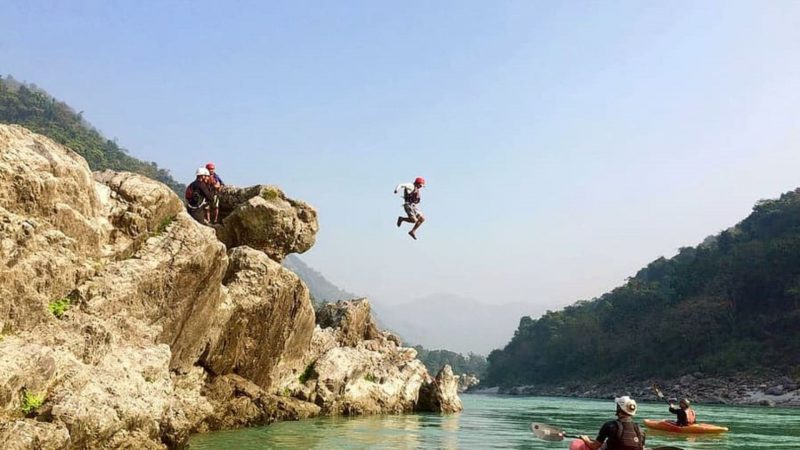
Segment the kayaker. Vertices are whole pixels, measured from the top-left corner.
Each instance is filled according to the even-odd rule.
[[[670,412],[677,415],[676,425],[681,426],[685,426],[692,425],[696,423],[696,415],[694,411],[690,406],[690,401],[685,398],[680,400],[679,404],[679,408],[676,408],[674,404],[670,403],[669,408]]]
[[[604,450],[643,450],[645,443],[645,436],[638,425],[632,420],[637,411],[637,402],[628,396],[623,396],[615,399],[616,411],[617,419],[609,421],[603,424],[595,440],[590,439],[587,435],[581,436],[581,440],[592,450],[596,450],[605,444]]]
[[[411,230],[408,234],[416,241],[416,232],[425,220],[424,216],[417,206],[421,200],[420,191],[425,185],[425,180],[421,177],[417,177],[413,183],[406,183],[400,184],[395,188],[394,193],[396,194],[401,191],[404,198],[404,207],[407,217],[398,217],[396,223],[397,227],[401,226],[403,222],[409,222],[414,224]]]

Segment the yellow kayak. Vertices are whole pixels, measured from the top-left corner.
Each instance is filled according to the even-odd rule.
[[[701,423],[685,426],[678,426],[673,421],[661,420],[645,419],[644,424],[649,428],[657,430],[679,433],[692,434],[702,434],[727,432],[728,428],[711,424]]]

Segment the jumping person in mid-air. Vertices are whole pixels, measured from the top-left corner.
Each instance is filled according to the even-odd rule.
[[[404,207],[407,217],[398,216],[397,223],[397,227],[401,226],[403,222],[409,222],[414,224],[409,234],[412,238],[416,240],[416,231],[422,224],[425,220],[424,216],[417,206],[421,202],[420,191],[425,185],[425,180],[421,177],[417,177],[413,183],[404,183],[400,184],[395,188],[394,193],[397,194],[401,189],[404,199]]]

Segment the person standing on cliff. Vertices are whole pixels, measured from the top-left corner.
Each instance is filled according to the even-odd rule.
[[[676,408],[674,404],[670,403],[669,408],[670,412],[677,415],[676,425],[681,426],[685,426],[692,425],[696,423],[696,415],[694,410],[690,406],[690,401],[684,398],[680,400],[679,404],[679,408]]]
[[[189,214],[198,221],[204,224],[208,224],[210,220],[210,206],[215,198],[209,185],[209,172],[206,168],[202,167],[196,170],[196,178],[192,183],[188,185],[185,191],[185,198]]]
[[[605,444],[604,450],[643,450],[645,443],[645,437],[638,425],[632,420],[637,411],[637,402],[628,396],[623,396],[615,399],[616,413],[617,419],[605,423],[601,428],[596,439],[593,440],[587,436],[581,436],[581,440],[592,450],[596,450]]]
[[[213,195],[213,199],[210,206],[213,211],[212,213],[213,217],[213,223],[219,223],[219,193],[225,185],[220,176],[215,172],[215,163],[207,163],[205,166],[209,173],[208,180],[208,184]]]
[[[425,180],[421,177],[417,177],[413,183],[404,183],[400,184],[395,188],[394,193],[402,192],[404,199],[404,203],[403,207],[406,213],[406,217],[401,216],[397,218],[397,227],[401,226],[403,222],[413,223],[414,225],[408,234],[416,240],[416,232],[425,220],[424,216],[417,206],[421,200],[420,191],[425,185]]]

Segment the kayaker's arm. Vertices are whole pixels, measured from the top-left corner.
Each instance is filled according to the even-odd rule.
[[[585,435],[581,435],[580,438],[591,450],[595,450],[599,449],[602,445],[602,443],[598,441],[592,439]]]

